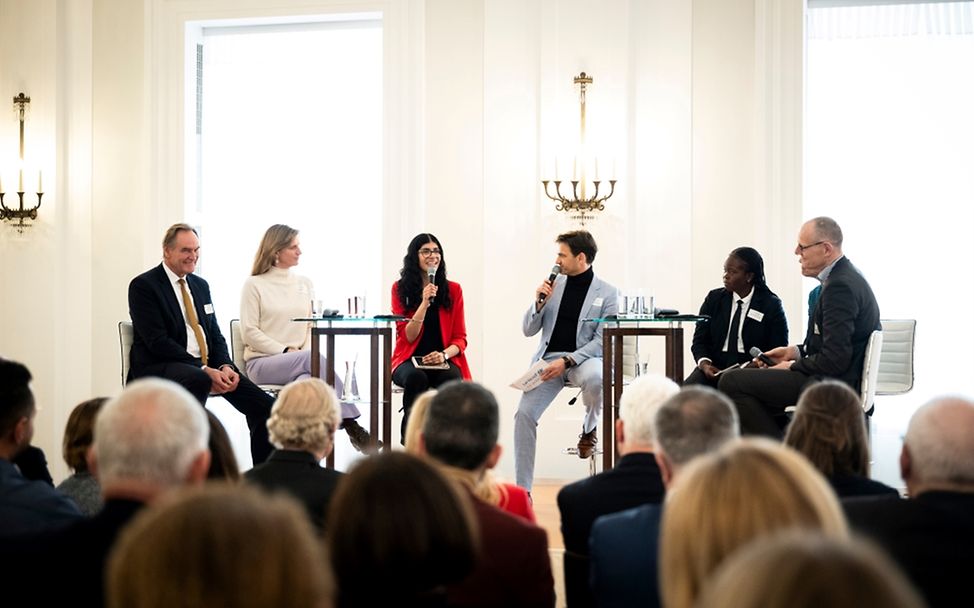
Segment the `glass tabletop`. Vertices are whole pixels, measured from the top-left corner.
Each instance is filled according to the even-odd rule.
[[[628,324],[644,323],[659,324],[679,322],[704,322],[709,321],[709,317],[705,315],[682,314],[651,317],[648,315],[614,315],[605,317],[583,318],[584,322]]]
[[[394,315],[351,316],[347,315],[337,315],[333,316],[313,316],[292,318],[292,322],[308,322],[317,324],[325,322],[330,323],[390,323],[402,321],[406,321],[410,318],[404,316]]]

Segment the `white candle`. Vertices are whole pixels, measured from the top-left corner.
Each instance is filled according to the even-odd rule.
[[[2,176],[0,176],[0,194],[4,193],[4,191],[2,183]]]
[[[578,162],[577,155],[576,155],[573,160],[573,170],[572,177],[573,181],[577,181],[578,177],[577,176],[577,166]]]
[[[612,180],[616,180],[616,174],[617,176],[616,169],[616,160],[617,159],[613,158],[612,171],[610,179]]]
[[[599,181],[599,167],[598,160],[599,159],[595,158],[594,163],[594,181]]]
[[[19,169],[19,173],[18,192],[22,192],[24,191],[23,182],[23,169]]]
[[[554,177],[555,181],[559,181],[559,168],[557,156],[554,161]]]
[[[38,176],[38,182],[37,193],[41,193],[43,192],[42,179],[42,171],[39,171]]]

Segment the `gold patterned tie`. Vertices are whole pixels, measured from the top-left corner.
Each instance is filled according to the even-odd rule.
[[[207,351],[205,339],[200,325],[188,290],[184,279],[179,279],[178,282],[181,289],[185,312],[190,326],[195,334],[200,350],[202,362],[204,366],[207,364]]]

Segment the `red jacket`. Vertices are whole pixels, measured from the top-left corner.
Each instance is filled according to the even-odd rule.
[[[471,380],[471,375],[465,355],[467,344],[462,290],[459,284],[448,280],[448,285],[452,302],[452,308],[438,307],[440,324],[444,348],[454,344],[460,351],[458,355],[451,357],[450,361],[455,362],[459,368],[464,380]],[[408,320],[396,323],[396,342],[391,364],[393,370],[412,356],[425,328],[421,327],[420,332],[414,342],[409,342],[406,337],[406,327]],[[398,281],[392,285],[392,310],[394,314],[409,317],[415,313],[415,308],[407,310],[403,308],[398,295]]]

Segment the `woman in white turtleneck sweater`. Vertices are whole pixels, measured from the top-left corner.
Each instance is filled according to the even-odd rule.
[[[293,381],[311,376],[310,324],[294,323],[291,319],[310,315],[314,291],[310,279],[291,272],[291,268],[298,264],[301,253],[297,230],[285,225],[270,226],[265,234],[255,257],[252,274],[245,282],[241,297],[240,316],[247,376],[256,384],[287,384]],[[362,451],[368,450],[372,443],[369,434],[354,420],[361,415],[354,404],[342,403],[343,427],[348,434],[353,446]],[[336,393],[341,394],[341,383],[336,379]],[[327,364],[322,357],[321,370]]]

